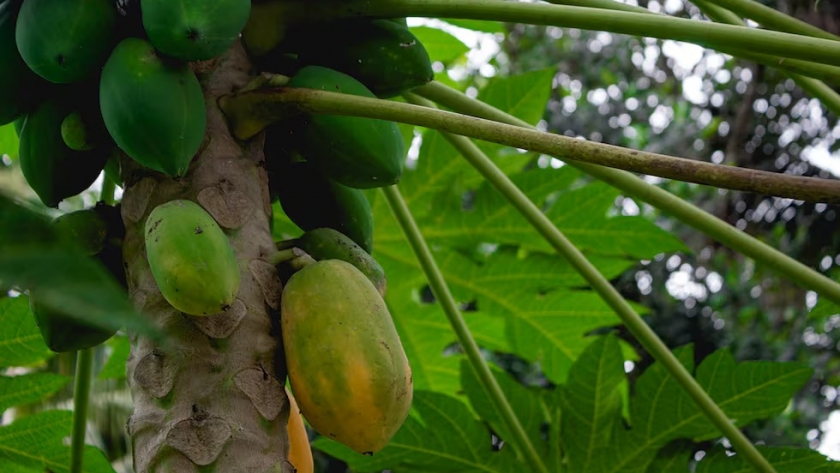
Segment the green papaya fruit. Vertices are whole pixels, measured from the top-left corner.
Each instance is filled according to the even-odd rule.
[[[48,81],[56,83],[73,83],[80,82],[95,73],[105,60],[115,41],[117,12],[113,0],[24,0],[17,19],[15,35],[17,46],[22,58],[33,71]]]
[[[334,229],[346,235],[367,252],[371,254],[373,242],[373,219],[370,205],[363,191],[345,186],[325,178],[310,162],[297,161],[289,164],[277,172],[270,174],[269,184],[272,194],[276,195],[284,212],[297,225],[305,231],[326,227]]]
[[[302,129],[296,144],[299,153],[332,180],[346,186],[361,189],[389,186],[398,182],[403,171],[404,147],[401,135],[396,123],[382,120],[347,116],[320,115],[305,115],[299,125]],[[357,80],[343,73],[322,66],[308,66],[300,69],[290,80],[289,87],[302,87],[374,98],[373,93]]]
[[[295,241],[296,246],[303,250],[317,261],[334,259],[344,261],[354,265],[358,269],[368,278],[383,298],[386,291],[386,280],[384,271],[377,261],[368,253],[351,239],[342,233],[331,228],[318,228],[306,232]]]
[[[150,42],[137,38],[127,38],[117,45],[103,68],[100,84],[100,106],[105,125],[112,138],[123,151],[140,164],[148,168],[176,177],[185,175],[190,163],[203,141],[207,122],[204,96],[197,78],[185,64],[176,65],[159,57]]]
[[[79,211],[69,212],[58,217],[52,222],[57,230],[69,236],[79,243],[89,255],[96,255],[104,248],[108,230],[108,226],[104,219],[93,209],[84,209]]]
[[[42,82],[29,68],[20,56],[15,39],[15,28],[19,4],[18,0],[0,0],[0,72],[0,126],[14,121],[32,109],[33,103],[39,94],[33,89]]]
[[[276,48],[285,38],[290,20],[294,17],[294,7],[283,0],[270,0],[262,2],[252,2],[249,18],[242,30],[243,43],[249,54],[255,57],[264,56]]]
[[[165,54],[187,61],[206,60],[219,55],[231,46],[237,38],[248,20],[251,8],[251,0],[142,0],[142,18],[144,27],[150,41],[157,49]]]
[[[211,215],[196,203],[188,200],[174,200],[158,206],[151,212],[145,224],[145,241],[146,253],[153,276],[164,298],[176,309],[190,315],[211,315],[227,310],[233,302],[238,292],[240,281],[240,272],[234,251],[227,237]]]
[[[303,41],[298,58],[303,65],[319,65],[340,71],[353,77],[362,83],[379,98],[393,97],[407,90],[426,84],[434,78],[430,57],[421,42],[411,33],[407,27],[391,20],[350,20],[339,22],[318,30],[307,29],[306,35],[312,37],[307,41]]]
[[[92,185],[103,169],[108,158],[109,150],[105,148],[88,151],[75,151],[66,146],[61,134],[61,122],[71,109],[69,104],[48,99],[27,117],[20,134],[19,159],[22,173],[31,187],[46,206],[55,208],[64,199],[78,194]]]
[[[110,137],[101,120],[101,116],[97,107],[94,114],[86,113],[83,111],[77,110],[70,113],[62,120],[61,127],[62,138],[67,146],[72,149],[79,151],[85,151],[94,149],[109,142]]]
[[[125,231],[118,206],[109,206],[100,202],[92,209],[85,209],[64,214],[53,220],[52,224],[61,232],[77,242],[86,253],[98,259],[124,288],[126,284],[125,272],[122,262],[122,241],[125,235]],[[37,325],[48,347],[56,353],[76,351],[97,346],[113,336],[116,330],[104,328],[82,321],[56,310],[52,310],[39,304],[36,292],[30,296],[30,307],[35,317]]]
[[[48,348],[57,353],[72,352],[97,346],[109,339],[115,334],[116,330],[99,327],[77,319],[58,311],[52,310],[39,304],[37,293],[32,292],[30,296],[30,308],[35,318],[36,323]]]
[[[120,206],[111,206],[99,201],[94,208],[81,210],[67,213],[56,218],[53,223],[57,229],[77,242],[90,255],[95,257],[124,288],[126,285],[126,276],[122,256],[122,245],[125,234],[125,229],[120,212]]]

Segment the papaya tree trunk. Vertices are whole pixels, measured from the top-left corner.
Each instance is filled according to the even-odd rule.
[[[288,445],[286,426],[289,410],[283,387],[286,374],[278,344],[278,314],[281,283],[273,266],[263,260],[274,249],[269,224],[271,214],[261,137],[243,144],[233,139],[216,99],[248,83],[250,64],[240,43],[219,58],[193,65],[203,88],[207,107],[207,129],[204,143],[185,178],[176,179],[126,163],[122,214],[126,227],[124,254],[130,298],[166,335],[165,341],[157,343],[141,334],[130,334],[131,350],[127,365],[127,375],[135,408],[126,426],[132,443],[135,473],[219,471],[228,473],[292,472],[294,467],[286,460]],[[175,199],[188,199],[198,203],[213,216],[228,236],[237,258],[241,281],[236,301],[224,313],[203,317],[187,316],[171,306],[163,297],[153,277],[144,251],[144,224],[154,207]]]

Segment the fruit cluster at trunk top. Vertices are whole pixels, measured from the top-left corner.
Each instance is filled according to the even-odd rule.
[[[323,22],[292,10],[303,3],[239,0],[0,0],[0,126],[13,122],[20,139],[20,166],[27,181],[45,206],[53,207],[88,188],[104,170],[108,179],[122,185],[119,155],[127,155],[148,172],[188,179],[191,164],[205,140],[208,103],[194,69],[210,68],[240,37],[258,72],[290,77],[287,86],[343,93],[372,98],[390,98],[433,79],[429,54],[401,19],[348,18]],[[412,386],[410,367],[383,299],[386,289],[385,274],[373,257],[373,219],[364,190],[397,184],[402,174],[406,148],[396,123],[359,117],[300,114],[276,120],[266,129],[265,161],[271,196],[304,232],[293,242],[297,265],[280,265],[286,272],[282,301],[267,304],[281,310],[291,383],[305,416],[317,431],[366,454],[383,448],[408,415]],[[203,317],[236,308],[241,274],[227,231],[234,227],[206,206],[200,193],[196,200],[176,199],[155,207],[144,222],[145,253],[156,284],[167,302],[183,314]],[[120,244],[126,229],[109,224],[114,208],[99,206],[64,216],[55,223],[64,226],[125,285]],[[35,293],[31,305],[45,339],[55,352],[94,347],[112,335],[113,331],[85,325],[39,307]],[[323,337],[325,351],[314,351],[305,341],[314,336]],[[208,61],[206,68],[190,68],[191,61]],[[81,335],[71,340],[61,337],[70,332]]]

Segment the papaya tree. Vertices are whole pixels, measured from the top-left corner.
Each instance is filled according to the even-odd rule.
[[[545,133],[536,128],[551,89],[553,70],[538,71],[483,87],[477,100],[434,73],[435,52],[405,18],[438,18],[481,30],[502,22],[577,28],[690,42],[780,69],[836,114],[840,98],[824,81],[837,80],[839,38],[748,0],[695,1],[705,20],[678,18],[611,1],[528,3],[487,0],[262,0],[0,0],[0,123],[36,202],[0,195],[0,284],[16,296],[0,299],[0,317],[15,329],[16,351],[0,347],[0,365],[21,367],[43,360],[46,352],[77,353],[74,409],[40,411],[0,427],[0,463],[12,471],[112,471],[100,452],[84,443],[93,350],[123,328],[131,345],[124,364],[133,406],[126,424],[135,472],[306,472],[315,469],[303,420],[319,435],[313,446],[360,471],[779,471],[833,471],[837,467],[809,449],[756,447],[739,427],[783,413],[791,395],[810,379],[811,369],[797,363],[737,362],[722,349],[695,366],[690,346],[671,351],[641,318],[645,308],[627,302],[609,282],[633,261],[688,248],[644,217],[610,217],[606,212],[618,193],[648,204],[833,303],[840,304],[840,284],[643,179],[635,173],[810,202],[838,203],[840,183],[715,164]],[[65,380],[31,374],[0,377],[11,393],[3,408],[32,401],[62,387]],[[485,349],[535,362],[553,389],[526,388],[489,363]],[[610,329],[621,324],[656,362],[629,388],[623,366],[631,351]],[[87,190],[102,175],[98,204],[74,212],[58,212],[59,204]],[[725,438],[704,460],[695,461],[695,444]],[[406,164],[416,133],[422,137],[419,164]],[[566,165],[545,166],[548,157]]]

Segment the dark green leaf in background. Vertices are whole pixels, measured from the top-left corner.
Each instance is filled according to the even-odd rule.
[[[109,339],[105,344],[111,352],[102,368],[96,376],[100,379],[122,379],[126,377],[126,362],[130,352],[130,345],[127,336],[118,334]]]
[[[557,420],[547,418],[545,390],[532,388],[528,388],[515,380],[508,374],[496,368],[491,370],[530,440],[543,458],[548,458],[553,455],[560,455],[556,445],[551,445],[542,438],[542,428]],[[462,360],[461,365],[461,382],[464,392],[473,408],[480,418],[488,424],[496,435],[506,441],[506,448],[513,448],[513,442],[514,438],[509,428],[485,391],[467,360]]]
[[[626,377],[623,367],[624,360],[616,337],[612,334],[599,337],[589,345],[572,366],[566,383],[560,390],[561,407],[563,415],[561,428],[563,443],[567,453],[569,471],[580,472],[589,471],[600,449],[610,444],[612,431],[616,423],[621,421],[622,399],[620,388]]]
[[[70,447],[63,442],[71,433],[72,411],[50,410],[40,412],[17,419],[9,425],[0,426],[0,467],[12,463],[16,463],[24,467],[37,468],[41,471],[47,468],[56,473],[69,472],[70,456]],[[96,447],[86,446],[84,454],[85,473],[113,473],[114,469],[100,451]]]
[[[39,401],[51,394],[56,392],[69,382],[69,378],[61,375],[50,373],[33,373],[14,376],[0,376],[0,415],[5,410],[11,407],[23,404]]]
[[[450,34],[439,29],[422,26],[417,27],[411,27],[411,31],[423,45],[433,61],[439,61],[446,64],[463,56],[471,49],[468,46],[458,39]]]
[[[24,296],[0,298],[0,367],[26,366],[38,363],[54,355],[46,345],[34,319],[29,307],[28,297]]]
[[[840,471],[840,462],[827,461],[825,456],[813,450],[802,448],[757,446],[759,451],[774,467],[778,473],[835,473]],[[717,449],[712,454],[708,455],[698,462],[695,473],[752,473],[756,469],[740,455],[730,455],[721,449]]]
[[[508,447],[494,453],[489,442],[489,433],[484,425],[474,417],[466,405],[457,399],[442,394],[425,391],[415,391],[413,405],[418,417],[410,416],[386,448],[372,456],[359,455],[343,445],[323,437],[316,439],[312,446],[346,462],[355,471],[361,473],[379,471],[387,468],[395,473],[432,472],[465,473],[520,473],[528,470],[526,465],[519,462]]]

